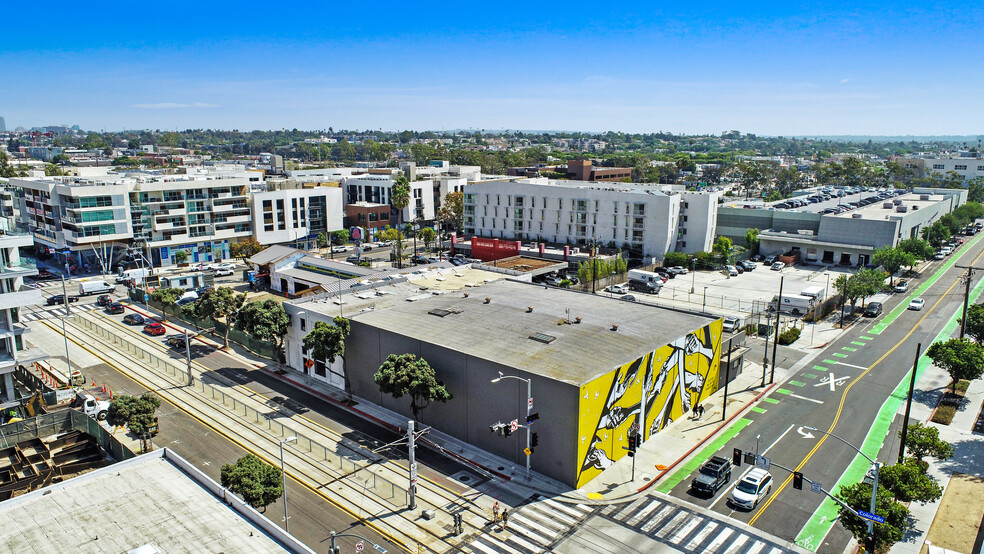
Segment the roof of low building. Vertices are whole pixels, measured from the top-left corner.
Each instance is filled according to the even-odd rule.
[[[291,247],[279,245],[273,245],[268,247],[247,259],[247,262],[251,264],[263,265],[277,261],[299,251]]]

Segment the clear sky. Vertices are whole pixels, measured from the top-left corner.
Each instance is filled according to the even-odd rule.
[[[0,112],[9,127],[65,123],[95,130],[216,128],[231,129],[521,129],[697,133],[718,133],[732,129],[761,134],[975,134],[984,132],[984,70],[984,9],[954,2],[867,3],[657,2],[255,2],[7,2],[0,10]]]

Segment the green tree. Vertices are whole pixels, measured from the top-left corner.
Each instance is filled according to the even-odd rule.
[[[304,349],[309,351],[312,359],[319,360],[326,360],[330,364],[334,363],[337,356],[344,356],[345,346],[345,341],[350,333],[350,321],[342,316],[336,316],[333,320],[333,324],[319,321],[315,323],[314,328],[303,339]]]
[[[939,438],[939,432],[937,428],[919,423],[909,424],[906,434],[906,442],[905,447],[910,456],[921,462],[925,456],[931,456],[941,461],[948,459],[953,455],[953,448],[949,443]],[[900,430],[899,435],[901,440],[902,434]]]
[[[950,238],[951,234],[947,227],[938,221],[928,227],[924,227],[921,232],[922,238],[935,248],[939,248],[943,242],[947,241]]]
[[[160,288],[153,291],[151,298],[162,306],[162,321],[166,319],[166,309],[176,305],[178,299],[180,299],[186,292],[183,288],[170,287],[168,288]]]
[[[426,227],[421,230],[419,234],[425,245],[425,249],[430,250],[430,244],[436,240],[436,233],[432,227]]]
[[[316,244],[319,249],[323,249],[327,247],[328,243],[328,238],[323,231],[317,235],[316,240]]]
[[[383,241],[392,241],[395,252],[398,259],[402,260],[403,254],[401,245],[405,237],[397,228],[390,227],[385,229],[379,233],[379,238]]]
[[[219,287],[218,289],[210,290],[206,292],[194,302],[200,305],[201,312],[210,314],[215,321],[225,320],[225,328],[223,336],[224,342],[224,348],[228,348],[229,344],[228,336],[231,328],[233,327],[238,310],[244,305],[246,294],[237,293],[230,287]]]
[[[111,402],[107,414],[107,423],[114,426],[127,426],[130,430],[139,435],[150,429],[154,423],[156,410],[161,405],[161,401],[156,395],[148,392],[139,397],[123,395],[116,398]]]
[[[460,231],[463,226],[463,193],[459,191],[454,191],[446,194],[441,203],[438,214],[438,219],[442,222],[451,223],[456,231]]]
[[[677,266],[689,268],[690,264],[688,255],[681,252],[669,252],[664,255],[663,264],[664,267],[673,267]]]
[[[894,274],[900,270],[903,266],[913,266],[916,261],[916,256],[904,250],[886,246],[875,251],[871,261],[875,264],[882,267],[888,272],[890,279],[890,284],[894,284]]]
[[[857,280],[857,291],[860,299],[864,300],[878,293],[884,285],[884,281],[887,276],[885,272],[879,269],[861,269],[850,278]]]
[[[266,463],[258,457],[252,454],[247,454],[237,460],[236,464],[226,464],[222,466],[220,476],[222,486],[241,496],[245,502],[254,508],[264,511],[266,507],[282,496],[283,490],[280,469]]]
[[[278,362],[282,357],[284,341],[290,327],[290,319],[281,302],[273,299],[268,299],[262,302],[253,302],[247,303],[236,313],[235,324],[236,328],[246,333],[258,341],[268,341],[273,343],[277,354]]]
[[[955,394],[957,381],[962,379],[971,380],[980,378],[984,370],[984,347],[968,339],[954,338],[944,342],[937,341],[933,343],[926,352],[935,365],[947,371],[951,378],[951,389]]]
[[[973,338],[979,344],[984,344],[984,305],[980,304],[974,304],[969,306],[967,311],[965,333]]]
[[[713,247],[713,251],[720,256],[722,263],[726,265],[730,264],[732,255],[734,248],[732,241],[728,238],[720,235],[715,241]]]
[[[925,240],[917,237],[913,237],[899,242],[896,248],[913,255],[918,259],[923,260],[931,259],[935,253],[935,249]]]
[[[760,242],[759,235],[760,231],[756,228],[746,230],[745,237],[746,246],[748,250],[753,253],[757,253]]]
[[[189,256],[186,250],[177,250],[174,254],[175,261],[178,265],[187,262]]]
[[[879,470],[879,484],[889,490],[899,502],[918,502],[923,503],[937,501],[942,495],[942,487],[923,470],[916,459],[906,459],[904,463],[884,467]]]
[[[390,354],[374,376],[374,380],[382,393],[389,394],[398,399],[405,395],[411,395],[411,410],[414,420],[418,419],[420,411],[428,406],[431,401],[446,402],[453,397],[442,382],[438,381],[434,369],[425,361],[410,353],[401,355]]]
[[[5,177],[5,178],[25,176],[27,175],[26,169],[22,166],[14,166],[9,163],[9,159],[5,151],[0,148],[0,177]]]
[[[390,191],[390,200],[397,213],[397,223],[395,226],[398,230],[402,222],[403,210],[409,205],[410,199],[410,188],[409,183],[403,175],[399,175],[395,179]],[[403,241],[401,240],[396,242],[398,267],[402,269],[402,259]]]
[[[331,232],[331,243],[338,245],[345,244],[350,238],[349,231],[345,230],[339,230]]]
[[[234,258],[240,259],[244,262],[249,258],[263,250],[265,247],[258,242],[254,237],[248,237],[230,245],[230,255]]]
[[[896,501],[891,493],[887,488],[879,486],[876,498],[876,504],[875,513],[886,518],[885,524],[874,524],[875,549],[879,552],[884,552],[893,544],[901,540],[908,525],[909,510],[902,504]],[[841,487],[836,496],[843,502],[855,510],[870,511],[871,490],[872,486],[865,483],[857,483],[852,485]],[[859,517],[841,505],[838,509],[840,522],[862,545],[867,534],[868,521]]]

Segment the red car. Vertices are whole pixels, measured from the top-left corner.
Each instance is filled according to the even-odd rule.
[[[166,327],[160,323],[152,323],[147,325],[143,328],[143,332],[148,334],[152,336],[160,336],[166,334]]]

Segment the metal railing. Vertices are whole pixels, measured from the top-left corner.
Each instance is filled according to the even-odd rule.
[[[244,420],[254,427],[271,435],[275,442],[290,436],[297,436],[294,452],[303,455],[340,479],[347,479],[357,482],[360,488],[373,490],[377,497],[398,508],[408,504],[407,492],[404,488],[373,472],[370,468],[379,458],[349,447],[342,443],[335,443],[333,447],[326,446],[277,419],[284,418],[289,420],[293,413],[282,407],[272,408],[268,411],[258,411],[220,388],[236,386],[221,376],[204,373],[191,385],[187,385],[187,371],[185,365],[179,366],[147,350],[88,319],[73,314],[69,319],[73,324],[98,337],[135,358],[148,368],[158,370],[175,385],[189,389],[232,414]]]

